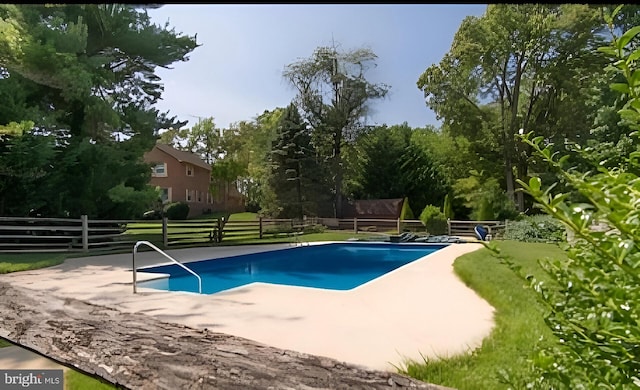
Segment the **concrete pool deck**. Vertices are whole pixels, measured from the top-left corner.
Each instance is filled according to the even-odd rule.
[[[125,312],[140,313],[156,317],[160,320],[242,337],[280,348],[328,357],[374,369],[392,371],[404,365],[405,359],[422,361],[423,357],[433,358],[467,352],[476,348],[492,330],[494,309],[454,275],[452,263],[457,257],[481,248],[481,244],[466,243],[450,245],[420,260],[413,262],[353,290],[339,291],[257,283],[211,295],[162,291],[139,287],[136,295],[132,290],[131,253],[68,259],[61,265],[44,269],[1,275],[0,280],[24,288],[46,291],[60,297],[71,297],[94,304],[115,308]],[[207,247],[166,251],[175,259],[184,262],[290,247],[290,243],[239,247]],[[136,255],[137,268],[166,262],[166,258],[154,252],[145,252]],[[138,281],[158,276],[138,272]],[[0,354],[0,368],[4,362]]]

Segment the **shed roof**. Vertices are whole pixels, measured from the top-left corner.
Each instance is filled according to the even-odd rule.
[[[380,199],[358,200],[355,201],[351,204],[346,205],[344,212],[345,217],[365,217],[374,218],[378,217],[391,218],[399,218],[401,213],[404,198],[398,198],[396,199]]]

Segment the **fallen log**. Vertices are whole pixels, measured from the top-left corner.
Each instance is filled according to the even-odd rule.
[[[224,389],[262,390],[267,389],[414,389],[447,390],[445,387],[426,383],[395,373],[373,370],[327,358],[273,347],[240,337],[193,328],[178,324],[163,322],[151,316],[121,312],[114,308],[99,306],[73,299],[62,299],[46,292],[19,288],[0,281],[0,337],[54,360],[64,365],[103,379],[120,387],[130,389]]]

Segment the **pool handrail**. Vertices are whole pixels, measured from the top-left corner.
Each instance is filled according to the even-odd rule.
[[[193,275],[198,279],[198,290],[199,294],[202,294],[202,281],[200,276],[196,273],[181,263],[170,256],[153,244],[148,241],[137,241],[133,248],[132,264],[133,276],[133,294],[137,293],[137,272],[135,264],[135,258],[138,247],[143,244],[153,249],[187,271]]]

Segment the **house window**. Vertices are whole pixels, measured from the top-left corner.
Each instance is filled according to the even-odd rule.
[[[193,176],[193,166],[189,164],[186,164],[186,175],[189,176]]]
[[[166,163],[160,163],[152,167],[152,177],[167,177],[167,174]]]
[[[197,199],[198,202],[202,202],[202,191],[196,191],[196,195]]]
[[[187,202],[191,202],[193,198],[192,195],[192,190],[187,189],[186,192],[186,200]]]
[[[163,204],[165,204],[171,201],[171,188],[160,188],[161,192],[161,200]]]

